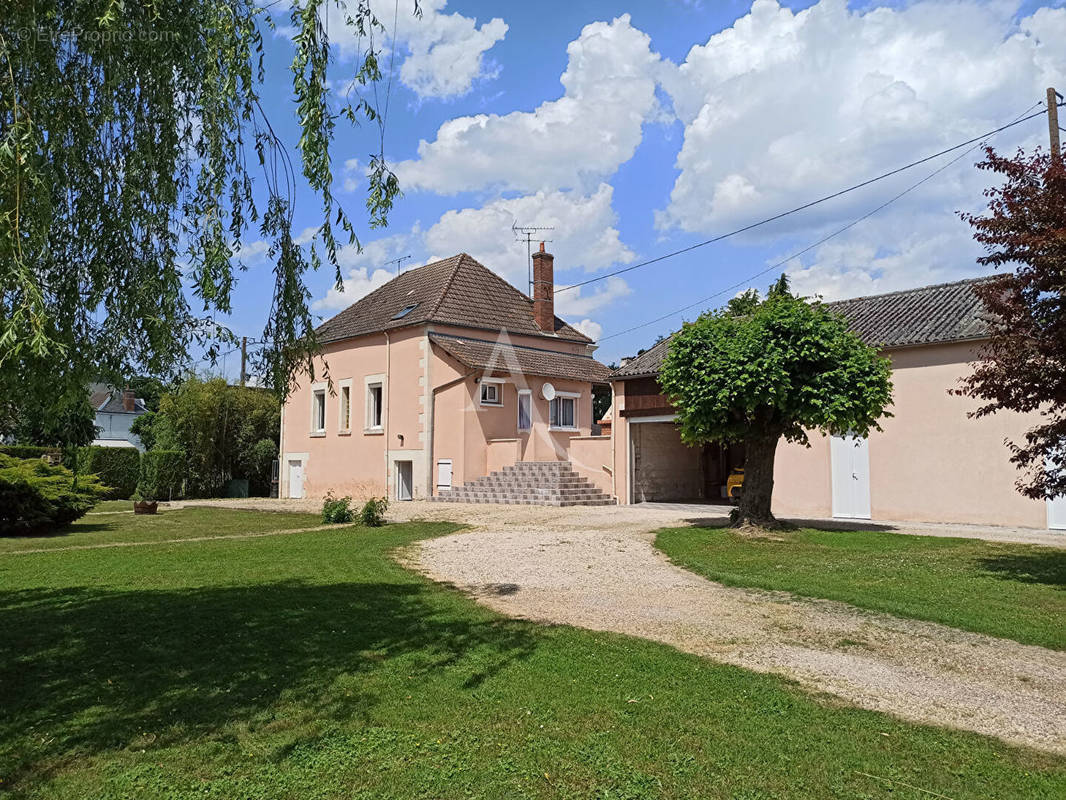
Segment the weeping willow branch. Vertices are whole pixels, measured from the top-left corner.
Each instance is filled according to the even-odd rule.
[[[26,0],[8,6],[0,25],[0,393],[17,392],[28,369],[50,371],[73,389],[95,375],[168,374],[183,367],[193,346],[208,347],[225,331],[205,322],[230,311],[233,291],[241,269],[240,243],[251,230],[268,239],[274,264],[274,295],[262,338],[274,344],[259,355],[271,383],[284,396],[318,351],[305,276],[327,262],[339,283],[338,248],[359,245],[356,227],[334,195],[331,152],[338,122],[385,124],[375,105],[362,99],[354,105],[330,93],[333,65],[326,17],[339,18],[367,40],[386,31],[364,0],[350,6],[341,0],[287,1],[287,20],[293,29],[292,96],[300,129],[297,169],[260,102],[265,79],[263,31],[276,29],[271,12],[248,0],[187,0],[181,3],[104,0]],[[384,225],[400,188],[384,160],[382,144],[372,167],[367,199],[368,225]],[[310,253],[295,243],[292,230],[298,180],[318,196],[322,220]],[[365,87],[382,80],[373,44],[364,50],[351,82]]]

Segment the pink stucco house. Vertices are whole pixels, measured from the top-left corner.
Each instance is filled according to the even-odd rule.
[[[437,496],[467,499],[464,486],[516,464],[527,465],[521,476],[532,494],[556,503],[610,502],[609,436],[592,436],[592,385],[605,385],[610,370],[592,357],[594,346],[589,338],[554,315],[553,257],[542,249],[533,256],[534,298],[526,296],[465,253],[405,272],[324,323],[317,332],[324,349],[315,366],[315,376],[292,392],[283,409],[279,485],[281,497],[320,497],[330,490],[360,498],[378,494],[399,500]],[[482,500],[496,495],[484,490]]]
[[[1018,525],[1036,528],[1066,528],[1066,497],[1043,502],[1025,498],[1015,490],[1016,471],[1004,440],[1020,441],[1037,417],[1004,412],[978,420],[968,417],[976,402],[950,393],[980,354],[987,337],[982,305],[973,292],[974,279],[830,303],[868,343],[878,346],[892,362],[894,391],[893,416],[882,421],[883,432],[873,432],[867,440],[811,434],[811,448],[781,443],[775,465],[774,511],[778,516]],[[711,445],[695,448],[683,446],[673,421],[674,411],[655,380],[669,344],[668,338],[612,373],[614,395],[612,437],[613,492],[621,503],[652,501],[720,501],[729,471],[744,464],[742,448]]]

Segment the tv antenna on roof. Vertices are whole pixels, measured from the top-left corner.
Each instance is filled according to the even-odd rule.
[[[411,255],[406,255],[383,263],[384,268],[392,264],[397,264],[396,271],[397,275],[399,275],[401,271],[400,266],[402,262],[406,260],[411,258]]]
[[[533,294],[532,286],[533,280],[532,272],[531,244],[534,239],[545,242],[550,242],[550,239],[542,239],[537,232],[554,230],[554,227],[545,227],[519,226],[516,219],[512,226],[512,231],[515,237],[515,241],[525,241],[527,245],[528,294],[531,298]]]

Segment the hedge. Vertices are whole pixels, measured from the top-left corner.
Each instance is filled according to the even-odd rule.
[[[60,466],[52,466],[41,459],[22,459],[0,453],[0,535],[36,535],[49,533],[70,523],[84,515],[105,494],[105,489],[94,476],[76,476],[69,470]]]
[[[185,453],[177,450],[150,450],[141,455],[139,477],[136,489],[137,494],[143,501],[168,500],[181,493],[181,486],[185,470]]]
[[[61,448],[55,447],[47,447],[20,445],[0,445],[0,454],[4,454],[19,459],[38,459],[47,455],[52,457],[57,460],[62,459],[62,452]]]
[[[138,483],[141,454],[135,447],[111,447],[91,446],[82,449],[79,454],[79,472],[97,475],[102,484],[111,488],[108,495],[109,499],[129,499],[136,489]]]

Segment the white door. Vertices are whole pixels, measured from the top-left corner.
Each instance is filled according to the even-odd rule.
[[[832,513],[834,517],[870,519],[869,454],[867,440],[849,436],[844,437],[832,436],[831,441],[832,483]]]
[[[1047,500],[1047,524],[1049,529],[1066,530],[1066,496],[1060,496]],[[1053,463],[1049,458],[1048,466],[1051,467]]]
[[[438,467],[437,490],[448,490],[452,488],[452,459],[440,459],[437,463]]]
[[[413,466],[411,461],[396,461],[396,500],[412,500],[413,475]]]
[[[290,460],[288,463],[288,476],[289,498],[304,498],[304,471],[303,462],[299,460]]]

